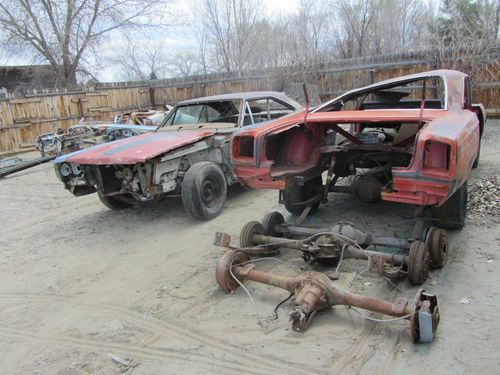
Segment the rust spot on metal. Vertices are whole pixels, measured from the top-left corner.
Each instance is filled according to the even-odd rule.
[[[289,277],[258,271],[252,263],[248,263],[248,255],[240,251],[232,251],[227,253],[218,261],[216,269],[216,279],[220,287],[227,292],[232,292],[242,283],[248,280],[273,286],[287,290],[294,294],[294,307],[290,314],[293,329],[300,332],[305,331],[317,311],[336,305],[343,305],[360,308],[374,312],[396,317],[410,317],[410,331],[414,342],[419,342],[425,331],[425,342],[436,331],[439,321],[439,310],[437,306],[437,299],[435,295],[426,293],[422,290],[418,292],[413,306],[409,308],[407,299],[399,298],[393,303],[377,298],[351,293],[335,287],[332,282],[326,275],[316,272],[305,272],[295,277]],[[428,319],[431,326],[420,326],[421,322],[427,322],[419,314]],[[244,261],[245,265],[236,265]]]

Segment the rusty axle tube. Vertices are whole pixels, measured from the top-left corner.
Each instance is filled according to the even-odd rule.
[[[272,286],[273,286],[293,292],[294,291],[295,279],[290,277],[279,276],[255,270],[255,266],[253,264],[249,264],[245,266],[235,266],[232,270],[235,276],[240,280],[249,280]]]
[[[396,317],[407,316],[410,314],[410,310],[407,300],[402,298],[397,300],[394,302],[390,302],[372,297],[359,295],[354,293],[346,292],[341,292],[343,299],[338,303],[342,305],[352,306],[379,313]]]
[[[220,258],[216,267],[216,280],[220,287],[227,292],[234,292],[243,281],[249,280],[273,286],[287,290],[293,294],[295,307],[290,314],[293,329],[300,332],[305,331],[316,312],[336,305],[344,305],[363,309],[396,317],[410,318],[410,333],[414,342],[431,342],[438,325],[440,316],[436,295],[427,294],[422,289],[418,292],[413,305],[409,308],[407,299],[399,298],[393,303],[384,300],[343,291],[335,287],[332,282],[326,275],[316,272],[305,272],[295,277],[288,277],[257,271],[246,253],[241,251],[230,251]]]
[[[302,226],[286,223],[288,224],[281,224],[277,227],[278,233],[283,233],[300,236],[309,236],[317,234],[323,232],[329,232],[333,228],[323,227],[312,227]],[[406,239],[395,238],[391,237],[377,236],[370,237],[368,245],[384,246],[403,249],[409,249],[410,245],[409,241]]]
[[[398,317],[410,314],[410,309],[406,301],[401,308],[402,301],[399,300],[393,303],[375,298],[342,291],[335,287],[325,275],[315,272],[309,272],[297,277],[287,277],[274,275],[256,270],[254,264],[249,264],[245,266],[237,266],[233,268],[233,274],[240,280],[249,280],[287,290],[293,294],[296,290],[298,285],[305,279],[304,275],[307,275],[308,281],[317,282],[324,288],[327,295],[334,298],[329,298],[329,306],[340,305],[352,306],[387,315]]]
[[[393,254],[374,251],[361,249],[351,245],[349,245],[345,248],[343,258],[346,259],[351,258],[355,259],[368,260],[369,256],[380,257],[384,258],[386,262],[398,266],[408,266],[408,256],[401,254]],[[280,244],[279,247],[302,251],[307,251],[307,245],[314,240],[303,241],[305,240],[284,240],[283,238],[256,234],[252,236],[252,242],[259,245],[267,245]]]

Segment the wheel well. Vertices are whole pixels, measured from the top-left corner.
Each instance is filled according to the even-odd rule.
[[[477,115],[478,116],[479,124],[480,137],[482,137],[486,120],[486,116],[484,108],[482,104],[474,104],[473,103],[472,108]]]

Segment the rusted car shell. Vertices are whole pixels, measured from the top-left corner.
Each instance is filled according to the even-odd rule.
[[[263,122],[303,109],[300,105],[282,93],[265,91],[227,94],[194,99],[180,102],[155,130],[151,132],[92,147],[57,158],[54,167],[56,175],[76,197],[96,193],[106,207],[116,210],[153,202],[168,196],[181,196],[185,208],[195,219],[208,220],[218,215],[224,204],[228,186],[238,183],[230,162],[229,149],[231,135],[241,126]]]
[[[460,72],[447,70],[437,70],[393,79],[348,92],[335,99],[320,106],[307,113],[303,112],[279,119],[261,126],[256,126],[242,130],[233,137],[231,155],[236,174],[242,183],[252,188],[262,188],[285,189],[287,175],[274,175],[270,172],[274,162],[266,159],[266,138],[295,127],[303,126],[306,118],[306,126],[313,130],[316,125],[328,123],[353,123],[366,121],[373,122],[381,121],[420,122],[425,124],[416,136],[413,157],[410,164],[404,168],[392,168],[393,188],[382,192],[382,200],[421,205],[441,205],[466,181],[479,151],[480,137],[482,130],[478,115],[471,107],[467,107],[465,100],[466,75]],[[443,109],[382,109],[341,111],[329,110],[334,104],[358,95],[386,87],[432,77],[442,78],[445,87],[446,99]],[[450,147],[451,155],[454,155],[447,170],[431,170],[423,167],[424,148],[425,142],[431,140],[443,143]],[[253,157],[243,157],[237,153],[237,144],[242,137],[253,138],[254,144]],[[304,166],[304,170],[315,166],[321,151],[319,146],[308,155],[308,161]]]

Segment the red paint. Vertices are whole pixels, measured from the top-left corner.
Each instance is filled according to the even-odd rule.
[[[216,133],[213,131],[192,131],[188,130],[178,131],[163,130],[143,134],[137,136],[103,144],[98,147],[94,147],[85,151],[68,158],[69,162],[87,165],[133,164],[140,163],[164,153],[203,139]]]
[[[314,147],[313,140],[304,132],[297,129],[296,131],[292,130],[293,133],[285,140],[284,147],[287,151],[286,155],[281,155],[281,159],[291,164],[304,164],[309,162],[310,160],[311,153]]]
[[[440,169],[446,171],[449,165],[449,146],[444,143],[432,141],[428,141],[425,143],[424,158],[424,169]]]
[[[421,78],[439,76],[444,80],[447,91],[445,102],[447,109],[426,109],[421,107],[413,109],[391,109],[315,112],[307,114],[307,128],[311,131],[314,142],[307,142],[299,136],[292,138],[294,145],[285,157],[287,165],[279,164],[284,170],[293,171],[289,167],[298,163],[311,169],[317,165],[321,149],[324,145],[322,135],[325,128],[335,129],[337,124],[353,124],[367,122],[374,123],[379,122],[422,123],[423,127],[417,134],[416,141],[412,135],[409,146],[416,145],[411,163],[405,168],[393,168],[393,189],[384,191],[382,195],[382,200],[421,205],[441,205],[463,184],[470,174],[472,164],[478,153],[480,138],[480,122],[477,114],[468,108],[465,89],[466,75],[456,71],[441,70],[403,77],[379,83],[370,87]],[[237,147],[233,148],[231,156],[236,174],[242,183],[253,188],[280,189],[285,188],[287,176],[271,172],[274,161],[266,159],[266,142],[269,136],[275,135],[296,127],[303,127],[305,113],[301,112],[295,115],[282,118],[264,125],[243,130],[235,134],[233,139],[242,136],[254,138],[256,154],[251,158],[238,156]]]

